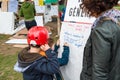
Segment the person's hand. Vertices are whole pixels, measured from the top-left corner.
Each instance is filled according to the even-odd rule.
[[[58,39],[56,44],[57,46],[60,45],[60,40]]]
[[[46,51],[51,47],[47,44],[43,45],[40,46],[40,48],[44,51]]]
[[[64,46],[68,46],[70,45],[66,42],[65,41]]]

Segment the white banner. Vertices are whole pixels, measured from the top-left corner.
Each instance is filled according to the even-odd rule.
[[[61,67],[61,71],[63,75],[64,79],[65,80],[80,80],[80,74],[82,69],[83,55],[84,47],[89,36],[90,35],[92,23],[94,22],[95,18],[89,18],[88,15],[84,14],[82,10],[83,9],[80,9],[81,0],[68,0],[67,4],[67,8],[66,9],[64,23],[63,21],[61,29],[60,38],[61,46],[62,46],[64,42],[68,42],[70,46],[70,52],[69,61],[67,65],[68,66],[65,66]],[[61,47],[60,49],[60,52],[59,57],[61,57],[61,52],[63,51]]]
[[[80,73],[82,68],[83,54],[85,44],[89,36],[91,30],[91,26],[90,28],[91,24],[89,23],[75,23],[63,22],[62,25],[61,33],[60,34],[60,38],[61,46],[62,46],[64,42],[67,42],[69,44],[70,48],[69,62],[68,63],[66,66],[61,67],[61,71],[63,75],[64,79],[65,80],[80,80]],[[60,54],[57,56],[61,57],[61,52],[63,51],[61,47],[60,49]]]
[[[80,8],[81,0],[68,0],[65,14],[65,18],[64,21],[69,21],[82,22],[89,22],[91,23],[95,20],[92,18],[88,18],[88,15],[83,13],[82,9]],[[83,17],[84,17],[84,18],[83,19]]]

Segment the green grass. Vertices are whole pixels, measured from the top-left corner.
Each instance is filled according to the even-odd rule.
[[[120,10],[120,6],[116,6],[113,8]]]
[[[17,54],[16,53],[18,52],[16,52],[13,54],[4,54],[4,52],[2,53],[0,53],[0,80],[24,80],[22,78],[22,74],[15,71],[14,72],[14,68],[13,70],[15,64],[17,60]],[[2,43],[8,40],[11,35],[0,34],[0,43]],[[9,46],[7,50],[11,49],[9,48]]]
[[[0,80],[22,80],[22,74],[17,72],[13,70],[14,65],[16,62],[17,58],[17,54],[13,54],[9,55],[0,54]]]
[[[0,40],[4,40],[8,39],[11,35],[0,34]]]

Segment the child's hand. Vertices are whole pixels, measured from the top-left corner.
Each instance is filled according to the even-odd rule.
[[[69,46],[67,42],[66,43],[65,41],[64,46]]]
[[[60,45],[60,40],[58,39],[56,44],[57,46]]]
[[[46,51],[51,47],[47,44],[43,45],[40,46],[40,48],[44,51]]]

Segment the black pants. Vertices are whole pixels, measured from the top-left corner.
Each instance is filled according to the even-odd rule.
[[[1,3],[0,1],[0,9],[1,7],[2,1]]]
[[[33,21],[25,21],[25,25],[28,31],[31,27],[36,26],[37,26],[37,24],[35,20],[31,20]]]

